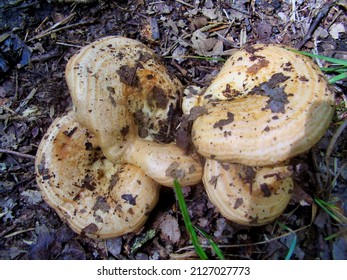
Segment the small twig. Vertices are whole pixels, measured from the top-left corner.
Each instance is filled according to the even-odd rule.
[[[342,14],[342,10],[339,10],[337,13],[329,23],[325,29],[327,30],[331,29],[330,28],[336,21],[341,15]],[[336,6],[334,9],[336,10]]]
[[[58,28],[60,26],[66,23],[72,19],[76,14],[77,13],[73,13],[64,18],[60,21],[56,23],[52,26],[46,30],[42,31],[39,35],[42,35],[51,31]],[[38,28],[42,25],[40,23],[40,26]]]
[[[292,22],[293,21],[294,22],[296,18],[295,15],[297,10],[296,7],[296,1],[294,0],[292,0],[292,14],[290,18]]]
[[[39,39],[52,34],[63,30],[73,28],[82,25],[92,24],[95,20],[94,18],[93,20],[89,21],[84,21],[77,23],[72,24],[62,27],[52,30],[49,31],[42,34],[42,33],[28,40],[28,42],[30,42],[36,39]]]
[[[36,34],[39,30],[43,25],[43,24],[50,18],[46,17],[45,18],[35,30]]]
[[[181,0],[176,0],[176,2],[181,3],[183,5],[187,6],[191,8],[195,8],[196,7],[192,5]]]
[[[244,16],[250,17],[252,16],[249,12],[241,9],[235,6],[231,6],[230,8],[240,13],[246,15]]]
[[[84,46],[67,43],[61,42],[56,42],[57,45],[60,45],[70,47],[77,48],[81,48]]]
[[[33,98],[37,91],[37,88],[33,88],[27,97],[21,102],[19,106],[15,111],[17,113],[19,113],[21,109],[27,105],[32,98]]]
[[[306,43],[311,37],[313,33],[316,29],[321,20],[327,15],[330,10],[330,8],[334,5],[334,1],[332,4],[331,2],[323,5],[322,9],[319,12],[317,16],[314,20],[302,41],[295,47],[300,50]]]
[[[16,69],[15,71],[15,100],[19,99],[18,98],[18,73]]]
[[[229,22],[213,22],[209,23],[209,25],[204,26],[198,30],[202,31],[200,32],[209,32],[214,29],[221,27],[219,26],[231,25],[231,23]]]
[[[19,114],[10,108],[4,105],[1,105],[0,108],[1,108],[9,112],[13,115],[16,115],[21,116]]]
[[[31,228],[22,230],[20,230],[6,235],[2,238],[9,238],[23,233],[35,230],[35,228]]]
[[[212,32],[214,32],[228,28],[229,28],[229,23],[228,25],[223,25],[218,27],[212,28],[210,31],[209,29],[210,34]]]
[[[14,4],[10,4],[9,7],[1,7],[0,10],[6,11],[13,10],[23,10],[31,7],[36,5],[40,3],[39,1],[33,2],[34,3],[20,5],[20,4],[25,1],[19,1],[19,2]],[[21,6],[18,6],[19,5]]]
[[[27,154],[22,153],[15,151],[4,149],[0,149],[0,153],[10,154],[16,156],[30,159],[35,160],[35,156]]]
[[[43,62],[49,60],[53,58],[60,57],[62,54],[58,48],[54,48],[53,50],[43,54],[39,55],[32,56],[31,62]],[[55,43],[58,44],[58,43],[59,42]]]
[[[223,9],[223,11],[229,22],[232,22],[231,17],[230,19],[229,15],[225,9]]]

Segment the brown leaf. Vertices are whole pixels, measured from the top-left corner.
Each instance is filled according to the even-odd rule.
[[[165,214],[164,218],[160,224],[159,227],[161,230],[161,236],[162,238],[170,241],[175,244],[178,243],[181,237],[181,233],[180,233],[177,219],[169,214]]]

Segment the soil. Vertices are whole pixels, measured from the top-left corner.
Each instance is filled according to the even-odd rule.
[[[151,213],[145,226],[138,232],[107,240],[93,240],[74,233],[43,200],[35,182],[34,159],[38,145],[51,122],[72,107],[64,76],[65,66],[70,57],[83,46],[107,35],[120,35],[139,40],[155,51],[160,56],[171,73],[177,76],[184,85],[208,86],[223,64],[220,58],[226,59],[233,51],[243,45],[261,42],[283,44],[306,51],[337,58],[347,59],[346,30],[347,26],[346,1],[304,0],[294,0],[180,1],[110,1],[4,0],[0,3],[0,227],[0,259],[198,259],[185,228],[173,189],[161,188],[159,203]],[[336,100],[336,110],[334,118],[325,136],[306,154],[292,160],[296,185],[292,200],[286,210],[276,222],[260,227],[244,227],[230,222],[221,216],[209,200],[202,184],[183,189],[192,223],[206,231],[220,248],[226,259],[347,259],[346,217],[347,207],[347,170],[346,166],[347,130],[346,79],[334,84]],[[210,259],[218,259],[205,237],[198,235]],[[332,216],[319,205],[320,201],[328,202],[333,211],[340,214],[340,220]],[[184,147],[190,146],[180,136],[179,143]],[[326,62],[319,60],[320,66],[328,66]]]

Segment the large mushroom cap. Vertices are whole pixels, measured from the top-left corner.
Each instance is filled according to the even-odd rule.
[[[77,120],[95,134],[105,155],[113,161],[117,161],[129,144],[131,139],[139,135],[142,139],[161,140],[161,134],[167,134],[172,120],[173,113],[177,106],[179,96],[182,86],[178,79],[170,75],[153,51],[139,41],[121,37],[110,36],[98,40],[84,47],[69,60],[66,69],[66,79],[76,112]]]
[[[263,225],[272,221],[282,214],[290,200],[294,186],[290,168],[288,166],[268,167],[250,167],[239,164],[233,164],[221,163],[217,161],[208,159],[205,164],[203,179],[204,185],[209,198],[223,216],[232,221],[239,224],[249,226],[258,226]]]
[[[157,182],[166,186],[173,186],[173,180],[176,176],[183,185],[192,185],[197,183],[201,180],[202,168],[200,161],[187,154],[173,143],[160,137],[169,134],[173,116],[177,106],[182,86],[178,79],[172,76],[158,59],[154,52],[138,41],[122,37],[105,37],[84,47],[70,59],[66,68],[66,79],[75,109],[77,121],[93,133],[96,137],[105,156],[114,163],[130,163],[139,167],[149,176]]]
[[[37,183],[45,200],[58,214],[61,218],[67,222],[74,231],[95,238],[110,238],[138,230],[146,221],[149,213],[156,204],[159,196],[159,188],[157,183],[143,173],[141,169],[133,165],[127,164],[114,164],[105,158],[98,145],[96,137],[76,121],[72,112],[55,120],[46,133],[38,149],[36,160]]]
[[[277,164],[304,152],[310,148],[323,136],[331,121],[334,110],[334,96],[320,70],[309,58],[277,45],[264,45],[260,44],[244,48],[234,53],[227,61],[217,76],[200,99],[200,104],[206,108],[206,113],[195,120],[192,130],[192,140],[199,153],[205,157],[221,161],[226,161],[253,166],[264,166]]]

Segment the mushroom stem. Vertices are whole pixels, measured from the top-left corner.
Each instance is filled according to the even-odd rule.
[[[137,137],[131,144],[127,146],[122,158],[125,162],[136,165],[142,169],[144,173],[155,181],[164,186],[173,187],[173,180],[178,179],[182,185],[188,186],[196,184],[201,181],[202,173],[202,165],[198,159],[194,159],[191,155],[187,155],[184,151],[173,143],[163,145],[152,141],[148,141]]]

